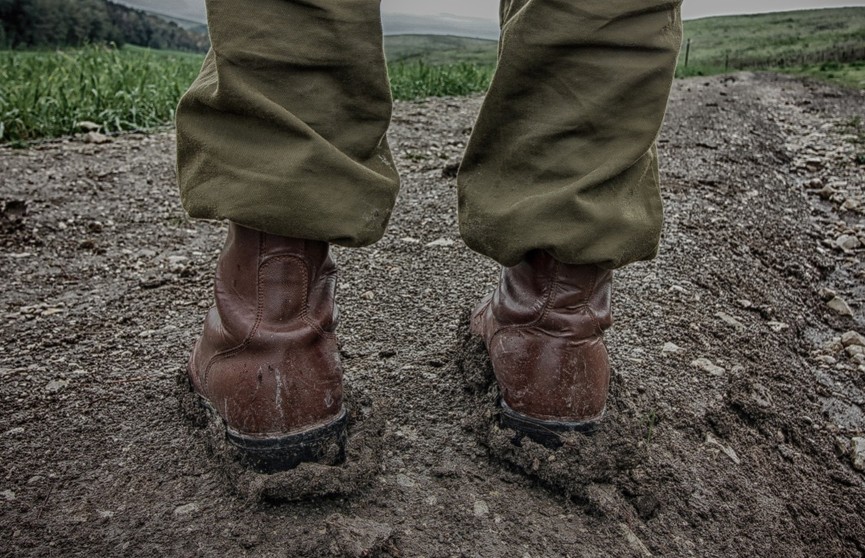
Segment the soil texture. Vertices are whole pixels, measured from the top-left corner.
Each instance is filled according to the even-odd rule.
[[[481,342],[467,333],[467,312],[497,282],[498,265],[466,248],[457,234],[455,172],[481,97],[397,103],[390,138],[403,173],[403,188],[386,238],[368,249],[338,249],[341,347],[352,415],[347,462],[340,466],[308,465],[280,475],[258,475],[238,467],[220,433],[196,413],[187,388],[177,380],[212,299],[212,273],[226,231],[223,223],[189,221],[180,207],[174,181],[174,134],[126,134],[97,145],[73,137],[20,150],[0,148],[0,281],[0,556],[252,556],[785,557],[865,557],[865,320],[865,186],[864,93],[775,75],[744,74],[676,82],[660,144],[666,223],[659,258],[614,273],[614,325],[607,337],[615,373],[604,427],[592,436],[569,435],[557,451],[520,439],[498,425],[495,382]]]

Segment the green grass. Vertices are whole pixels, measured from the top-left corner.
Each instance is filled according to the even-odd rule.
[[[148,50],[134,47],[118,49],[92,46],[87,48],[37,52],[0,51],[0,143],[23,144],[35,140],[80,132],[79,121],[95,121],[106,132],[147,129],[170,123],[179,97],[195,77],[202,61],[202,55]],[[865,58],[851,59],[850,52],[865,51],[865,8],[840,8],[748,16],[718,17],[685,22],[685,36],[692,41],[687,68],[683,52],[677,72],[678,77],[709,75],[742,69],[761,69],[809,76],[849,86],[865,87]],[[486,91],[492,75],[497,53],[496,41],[432,35],[403,35],[384,38],[391,82],[395,99],[415,99],[433,96],[456,96]]]
[[[407,63],[399,62],[389,64],[389,75],[394,98],[404,100],[411,100],[435,96],[461,96],[485,91],[488,87],[494,71],[494,65],[475,64],[466,62],[443,65],[434,65],[419,61]]]
[[[199,55],[125,47],[121,49],[92,46],[87,48],[47,52],[0,51],[0,142],[20,143],[47,137],[54,137],[80,131],[78,122],[89,121],[99,124],[105,132],[146,129],[170,122],[179,97],[196,75],[203,58]]]
[[[865,8],[839,8],[741,16],[716,17],[685,21],[685,45],[690,39],[690,51],[686,59],[686,49],[682,50],[677,73],[679,77],[715,74],[743,69],[760,69],[813,75],[844,84],[862,86],[858,71],[852,67],[835,73],[831,78],[825,69],[819,69],[827,62],[847,63],[865,60]]]
[[[384,37],[384,47],[387,59],[391,63],[404,63],[421,62],[431,65],[447,65],[464,63],[487,66],[494,66],[497,58],[497,41],[452,36],[432,35],[394,35]]]

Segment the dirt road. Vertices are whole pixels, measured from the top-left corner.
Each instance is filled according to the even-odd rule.
[[[367,424],[367,437],[355,439],[356,468],[320,482],[343,493],[311,501],[279,502],[269,480],[235,473],[209,452],[207,431],[187,422],[176,381],[211,299],[211,273],[225,232],[219,223],[189,222],[179,207],[173,180],[173,134],[125,135],[101,145],[74,139],[22,150],[0,149],[0,501],[0,556],[572,556],[819,557],[865,555],[865,360],[857,332],[865,334],[865,195],[861,135],[865,95],[785,78],[743,74],[677,82],[660,144],[667,220],[660,258],[615,274],[614,327],[608,337],[616,374],[607,428],[592,438],[575,438],[555,454],[529,443],[517,448],[497,426],[483,353],[463,329],[466,312],[496,281],[497,267],[467,249],[458,238],[453,164],[459,157],[481,99],[448,99],[398,104],[391,133],[405,182],[388,235],[369,249],[339,250],[342,353],[355,411]],[[325,471],[314,470],[303,483],[314,490]]]

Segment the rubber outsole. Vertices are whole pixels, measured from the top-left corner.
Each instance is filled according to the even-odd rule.
[[[515,411],[508,406],[504,401],[500,399],[499,406],[501,410],[500,419],[500,426],[516,431],[517,435],[512,441],[519,446],[523,437],[527,437],[551,449],[556,449],[564,445],[560,434],[573,432],[590,435],[597,431],[604,416],[603,412],[597,418],[585,421],[569,422],[544,420],[531,417]]]
[[[346,456],[348,414],[345,408],[330,422],[298,432],[275,437],[256,437],[248,436],[232,431],[222,417],[210,403],[193,389],[187,377],[187,385],[197,401],[199,407],[208,417],[211,422],[217,423],[224,432],[226,439],[237,451],[238,459],[243,466],[260,473],[270,474],[290,470],[305,462],[312,462],[335,465],[345,462]]]

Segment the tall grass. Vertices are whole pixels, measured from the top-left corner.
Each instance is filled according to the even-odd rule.
[[[420,61],[410,63],[397,63],[389,65],[389,75],[394,98],[404,100],[411,100],[433,96],[461,96],[485,91],[488,87],[494,71],[494,66],[490,64],[463,63],[440,65],[431,65]]]
[[[0,51],[0,142],[20,143],[46,137],[53,137],[80,131],[79,122],[86,121],[97,123],[106,132],[145,129],[170,122],[179,97],[196,75],[201,63],[201,56],[178,53],[155,52],[144,49],[90,46],[82,49],[41,52]]]

